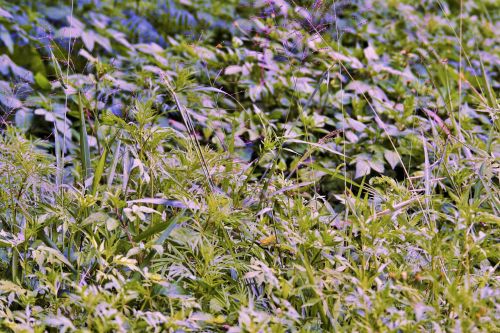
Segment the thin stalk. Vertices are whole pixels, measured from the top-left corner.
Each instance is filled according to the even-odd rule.
[[[322,323],[327,327],[325,328],[331,327],[331,323],[326,309],[324,306],[322,296],[315,288],[316,283],[313,271],[310,264],[307,254],[303,251],[299,251],[300,257],[306,271],[307,278],[312,290],[320,300],[317,305],[318,306]]]

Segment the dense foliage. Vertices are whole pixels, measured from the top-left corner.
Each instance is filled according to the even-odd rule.
[[[500,200],[499,71],[500,7],[495,0],[361,0],[357,1],[307,0],[150,0],[0,1],[0,331],[19,332],[134,332],[300,332],[323,331],[370,332],[500,332],[499,226]]]

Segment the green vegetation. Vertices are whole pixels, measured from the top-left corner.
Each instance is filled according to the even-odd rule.
[[[0,1],[0,332],[500,332],[499,228],[500,204],[499,68],[500,6],[496,0],[379,1],[209,0],[148,1],[93,0],[65,1]]]

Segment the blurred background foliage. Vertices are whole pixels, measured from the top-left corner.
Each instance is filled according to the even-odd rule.
[[[0,153],[0,326],[15,331],[43,331],[49,327],[65,331],[119,331],[140,330],[261,332],[318,331],[495,331],[498,327],[498,240],[499,206],[498,179],[500,147],[498,133],[499,7],[497,1],[378,1],[194,0],[138,1],[21,1],[0,1],[0,118],[2,131]]]

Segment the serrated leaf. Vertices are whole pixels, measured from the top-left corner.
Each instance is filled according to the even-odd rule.
[[[32,72],[22,67],[17,65],[6,55],[2,55],[1,57],[0,55],[0,72],[4,75],[8,75],[9,70],[9,68],[13,75],[23,80],[27,81],[31,83],[34,82],[33,76]]]
[[[368,47],[364,49],[364,53],[365,57],[368,61],[374,61],[379,59],[379,57],[376,52],[376,51],[372,45],[369,45]]]
[[[387,150],[384,152],[384,156],[387,161],[393,170],[396,166],[397,166],[400,161],[399,162],[399,157],[397,153],[393,151],[389,150]]]
[[[370,168],[380,173],[383,173],[384,171],[384,165],[382,161],[374,160],[368,160],[368,162],[370,166]]]
[[[366,125],[359,121],[355,120],[351,118],[349,118],[348,117],[347,122],[351,128],[358,132],[363,132],[366,127]]]
[[[0,25],[0,38],[7,48],[10,54],[12,54],[14,51],[14,45],[10,32]]]
[[[116,219],[112,218],[108,218],[106,221],[106,228],[108,231],[112,231],[116,229],[119,225],[119,223]]]
[[[82,40],[87,50],[92,51],[94,47],[95,43],[95,37],[93,32],[82,32]]]
[[[111,44],[108,38],[96,34],[92,37],[94,37],[97,43],[103,47],[106,51],[111,52],[112,50]]]
[[[104,223],[109,217],[108,215],[102,212],[97,212],[93,213],[82,221],[82,225],[84,226],[87,225]]]
[[[82,34],[82,30],[78,28],[74,27],[63,27],[56,33],[56,37],[59,38],[77,38],[81,36]]]
[[[16,98],[12,96],[5,95],[0,93],[0,103],[4,105],[6,107],[10,109],[17,109],[22,107],[22,102]]]
[[[356,162],[356,167],[355,178],[358,178],[369,174],[371,169],[370,166],[370,165],[367,160],[362,159],[358,159]]]
[[[73,266],[68,260],[60,251],[53,248],[41,245],[36,249],[42,250],[51,254],[55,257],[60,261],[67,265],[69,267],[74,270],[74,268]]]
[[[235,65],[230,65],[232,66],[228,66],[225,70],[225,74],[228,75],[233,75],[241,72],[243,67]]]

